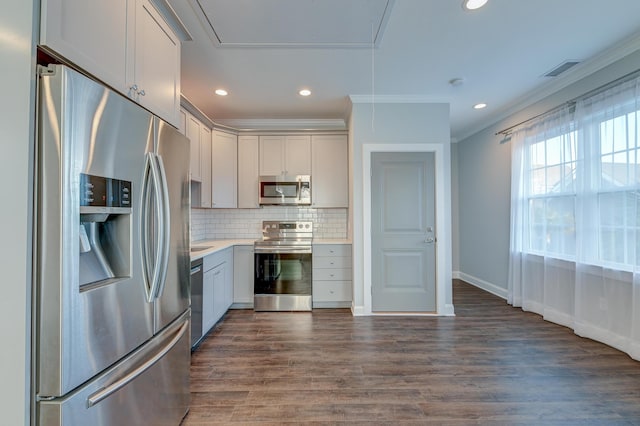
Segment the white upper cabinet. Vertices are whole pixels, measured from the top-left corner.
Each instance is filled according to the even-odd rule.
[[[349,203],[348,195],[349,179],[348,139],[346,135],[313,135],[311,144],[312,150],[312,169],[311,173],[312,185],[312,208],[337,208],[348,207]]]
[[[117,89],[121,91],[126,87],[127,46],[128,16],[135,13],[135,5],[132,1],[122,0],[99,1],[95,0],[41,0],[41,21],[40,44],[52,52],[63,57]]]
[[[200,140],[201,134],[200,130],[201,126],[201,122],[191,115],[186,112],[186,132],[185,134],[190,141],[190,170],[191,180],[200,181],[202,180],[201,165],[201,147]]]
[[[301,135],[299,136],[289,136],[285,137],[285,148],[284,152],[285,164],[285,174],[292,175],[311,175],[311,136],[307,135]]]
[[[259,171],[260,175],[281,175],[285,169],[284,166],[284,136],[259,136],[259,150],[260,162]]]
[[[260,175],[311,175],[311,135],[293,135],[291,136],[260,136],[259,142],[260,144]]]
[[[238,208],[259,208],[259,140],[258,136],[238,136]]]
[[[213,132],[212,141],[212,163],[211,167],[212,173],[212,207],[217,208],[237,208],[237,136],[217,130]]]
[[[180,78],[180,41],[160,14],[148,0],[138,0],[135,17],[135,33],[133,57],[129,62],[128,73],[128,94],[136,101],[175,126],[179,126]]]
[[[187,112],[182,109],[180,109],[179,118],[179,125],[178,129],[182,134],[186,136],[187,116]]]
[[[41,21],[40,44],[54,55],[74,64],[145,107],[174,126],[179,127],[180,61],[180,41],[160,14],[148,0],[41,0]]]
[[[201,181],[200,195],[201,207],[206,208],[212,207],[212,131],[201,122],[200,129],[200,155]]]

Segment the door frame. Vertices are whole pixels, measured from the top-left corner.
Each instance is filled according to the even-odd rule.
[[[363,267],[364,315],[432,316],[437,315],[452,315],[446,304],[446,289],[445,285],[447,275],[447,250],[450,250],[450,230],[447,226],[445,203],[445,188],[444,145],[440,144],[363,144],[363,246]],[[374,152],[433,152],[435,159],[435,182],[436,218],[435,222],[436,236],[436,313],[377,313],[372,311],[371,261],[372,257],[371,218],[371,196],[372,164],[371,157]]]

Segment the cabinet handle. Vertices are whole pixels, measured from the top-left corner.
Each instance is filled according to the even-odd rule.
[[[137,93],[141,96],[145,96],[146,94],[145,90],[144,89],[140,91]]]

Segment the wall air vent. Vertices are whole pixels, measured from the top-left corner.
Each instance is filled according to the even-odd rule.
[[[571,68],[580,63],[579,61],[565,61],[558,66],[543,75],[545,77],[556,77]]]

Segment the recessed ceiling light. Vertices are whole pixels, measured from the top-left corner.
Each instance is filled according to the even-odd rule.
[[[303,89],[299,91],[299,94],[302,96],[309,96],[311,95],[311,91],[308,89]]]
[[[214,93],[220,96],[227,96],[228,94],[228,92],[226,90],[222,89],[216,89]]]
[[[475,10],[480,8],[486,4],[488,0],[464,0],[463,3],[463,8],[466,10]]]
[[[487,105],[486,103],[478,103],[473,106],[474,109],[482,109],[488,106]]]

